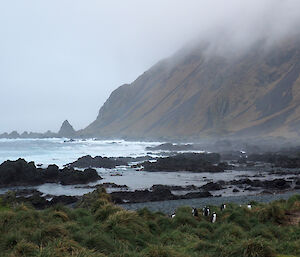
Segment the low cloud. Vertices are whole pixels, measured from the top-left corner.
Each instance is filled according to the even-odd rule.
[[[169,0],[155,0],[149,1],[131,0],[121,1],[113,0],[109,1],[89,0],[85,1],[73,0],[61,0],[45,1],[29,0],[23,2],[12,0],[0,2],[0,83],[2,99],[0,103],[0,111],[1,119],[0,132],[15,130],[44,131],[48,129],[57,130],[63,120],[69,119],[76,129],[84,127],[95,118],[99,109],[112,91],[123,83],[129,83],[159,60],[168,56],[190,42],[210,42],[211,51],[218,54],[244,51],[261,39],[269,46],[298,32],[300,23],[300,2],[296,0],[200,0],[179,1]]]

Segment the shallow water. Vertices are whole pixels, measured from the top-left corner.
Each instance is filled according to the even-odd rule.
[[[219,206],[224,203],[234,203],[244,205],[249,203],[250,201],[265,202],[265,203],[277,200],[283,199],[287,199],[296,194],[300,194],[300,190],[295,190],[297,191],[283,193],[279,194],[261,195],[247,195],[220,197],[201,198],[195,199],[188,199],[176,200],[164,201],[141,203],[129,204],[125,204],[119,205],[123,208],[129,210],[138,210],[143,208],[147,208],[152,211],[157,211],[162,212],[168,214],[174,213],[177,208],[181,206],[187,206],[191,207],[202,208],[205,206]]]
[[[66,164],[74,161],[80,157],[86,155],[94,156],[98,155],[110,157],[135,157],[147,155],[146,147],[161,144],[158,142],[129,142],[122,140],[77,140],[73,142],[64,142],[65,139],[19,139],[13,140],[9,139],[0,139],[0,163],[8,159],[13,160],[20,158],[24,158],[28,161],[33,161],[37,164],[41,164],[45,167],[50,164],[54,163],[62,167]],[[97,173],[104,179],[87,185],[91,186],[106,182],[111,182],[120,185],[127,185],[130,190],[147,189],[156,184],[185,186],[190,185],[201,186],[209,182],[215,182],[220,180],[227,181],[244,178],[248,176],[256,176],[252,179],[271,179],[289,176],[282,176],[270,175],[265,171],[232,171],[228,171],[221,173],[204,173],[182,172],[154,172],[138,171],[129,167],[121,166],[114,169],[97,169]],[[86,185],[73,185],[65,186],[58,184],[45,184],[40,186],[30,187],[36,189],[45,194],[58,195],[81,195],[93,191],[93,188],[86,188]],[[233,187],[222,190],[210,192],[214,195],[224,195],[228,196],[257,194],[260,191],[250,191],[242,190],[238,193],[232,193]],[[15,188],[0,189],[0,193],[3,193],[10,189],[17,189]],[[174,191],[173,194],[183,194],[188,192],[178,192]],[[108,189],[109,192],[115,189]]]

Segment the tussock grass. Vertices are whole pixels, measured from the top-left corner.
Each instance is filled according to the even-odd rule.
[[[66,256],[87,257],[162,257],[166,256],[179,257],[196,257],[200,256],[213,257],[259,257],[300,256],[300,226],[288,224],[286,216],[300,211],[300,196],[294,196],[286,201],[278,201],[268,204],[252,203],[252,210],[233,204],[227,204],[226,211],[220,212],[217,207],[212,206],[211,210],[217,211],[217,223],[213,224],[199,213],[201,217],[193,217],[189,206],[176,209],[176,215],[173,219],[162,213],[154,213],[145,208],[135,212],[125,210],[111,203],[109,198],[103,189],[98,189],[97,191],[87,195],[80,204],[83,208],[78,207],[73,209],[60,205],[44,210],[36,210],[29,206],[22,204],[10,204],[0,199],[0,257],[19,257],[23,256],[54,257]],[[13,194],[9,193],[5,200],[13,198]]]
[[[240,256],[247,257],[276,257],[275,252],[272,246],[268,243],[260,238],[256,238],[254,239],[250,239],[241,241],[233,250],[230,255],[233,257],[242,257]]]
[[[70,220],[69,219],[68,214],[62,211],[54,211],[53,214],[53,218],[61,220],[62,222],[66,222]]]
[[[286,218],[285,211],[280,205],[276,203],[273,203],[263,208],[258,211],[258,215],[261,222],[266,222],[270,221],[275,222],[279,224],[282,224],[286,222]]]
[[[144,250],[143,256],[148,257],[188,257],[188,255],[186,255],[179,253],[172,249],[168,247],[157,245],[159,246],[153,246],[149,247],[145,252]]]
[[[109,216],[117,212],[122,210],[121,208],[114,205],[110,203],[106,203],[108,204],[104,204],[101,208],[99,208],[96,210],[94,215],[96,220],[98,221],[102,221],[106,220]]]
[[[36,256],[36,255],[38,252],[38,246],[32,243],[21,240],[14,248],[14,252],[13,250],[12,256],[17,257],[27,257]]]

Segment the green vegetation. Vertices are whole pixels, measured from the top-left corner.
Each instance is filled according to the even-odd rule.
[[[286,201],[278,201],[268,204],[252,203],[252,210],[233,204],[227,204],[227,209],[221,213],[217,207],[211,207],[212,211],[217,211],[217,222],[213,224],[203,216],[193,217],[189,207],[181,207],[176,212],[176,216],[172,219],[161,213],[154,213],[144,209],[134,212],[125,210],[112,204],[109,197],[103,190],[99,189],[95,192],[88,194],[79,204],[77,208],[71,209],[61,205],[48,209],[40,211],[23,204],[16,205],[11,197],[0,201],[0,249],[1,257],[37,256],[42,257],[64,257],[69,256],[86,257],[90,256],[101,257],[107,256],[116,257],[185,257],[192,256],[215,257],[291,257],[300,256],[300,226],[297,217],[300,213],[300,196],[294,196]],[[292,223],[290,217],[294,218]]]

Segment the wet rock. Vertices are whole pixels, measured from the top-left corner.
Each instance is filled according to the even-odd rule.
[[[212,194],[210,192],[206,191],[202,191],[200,192],[194,192],[188,193],[180,197],[181,199],[185,199],[200,198],[212,197]]]
[[[174,156],[163,158],[158,158],[156,162],[145,162],[141,165],[143,165],[145,171],[153,171],[151,172],[160,171],[181,171],[202,172],[223,172],[224,170],[223,168],[213,164],[218,163],[220,159],[220,155],[212,153],[211,154],[201,153],[188,153],[186,154],[181,154]]]
[[[56,165],[49,165],[46,170],[46,171],[41,174],[43,174],[43,178],[45,181],[45,183],[51,183],[51,182],[56,180],[59,176],[59,167]]]
[[[270,195],[274,193],[268,190],[264,190],[259,194],[269,194]]]
[[[242,180],[234,180],[227,183],[227,184],[240,185],[248,185],[252,187],[269,189],[280,190],[289,189],[291,186],[291,182],[287,181],[283,179],[265,180],[264,181],[260,180],[240,179]]]
[[[33,162],[28,163],[23,159],[19,159],[16,161],[6,161],[0,165],[0,187],[19,186],[30,186],[42,184],[47,183],[60,183],[64,185],[77,184],[83,184],[96,181],[101,179],[96,170],[92,169],[87,169],[83,171],[74,170],[73,168],[65,168],[60,171],[56,165],[49,165],[47,169],[37,168]]]
[[[224,187],[219,183],[210,182],[205,185],[201,186],[201,190],[202,189],[209,191],[215,191],[224,189]]]
[[[173,191],[184,191],[193,190],[197,190],[200,188],[194,185],[183,186],[171,185],[163,185],[157,184],[159,185],[154,185],[150,188],[151,190],[162,189],[167,189]]]
[[[31,162],[27,163],[24,159],[19,159],[16,161],[7,161],[3,162],[0,166],[0,186],[21,185],[33,184],[37,184],[42,183],[42,179],[41,174],[36,168],[33,162]]]
[[[248,191],[256,191],[259,189],[249,186],[251,187],[246,187],[245,190]]]
[[[165,188],[161,188],[157,187],[153,191],[145,190],[136,190],[132,192],[113,192],[110,194],[112,198],[113,202],[120,204],[123,203],[137,203],[144,202],[161,201],[170,200],[185,199],[200,198],[207,197],[211,197],[212,195],[207,191],[194,192],[183,195],[173,195],[169,189]]]
[[[235,193],[239,192],[241,191],[236,188],[235,188],[231,191]]]
[[[283,179],[275,179],[271,181],[264,181],[264,184],[266,188],[277,189],[281,190],[285,189],[289,189],[291,187],[291,183]]]
[[[300,158],[298,157],[292,157],[280,154],[274,153],[266,153],[262,154],[252,154],[248,156],[248,161],[262,162],[269,163],[273,164],[275,167],[290,168],[299,168],[300,166]]]
[[[31,196],[35,194],[40,195],[41,195],[43,194],[39,191],[35,189],[23,189],[14,191],[15,192],[15,196],[18,197],[27,197]]]
[[[142,167],[141,164],[136,164],[129,166],[133,169],[140,169]]]
[[[96,168],[114,168],[117,166],[124,165],[128,165],[128,163],[126,161],[118,159],[119,158],[111,158],[98,156],[94,157],[94,158],[89,155],[81,157],[79,159],[74,162],[67,165],[68,166],[70,167],[85,168],[91,167]]]
[[[63,195],[59,196],[54,196],[50,202],[50,205],[54,205],[58,204],[69,205],[77,202],[78,200],[78,198],[74,196],[68,196]]]
[[[151,147],[146,147],[146,150],[155,151],[161,150],[166,151],[185,151],[192,150],[194,149],[193,145],[189,144],[179,144],[165,143],[157,146]]]
[[[109,188],[126,188],[127,190],[128,186],[126,185],[118,185],[114,183],[107,182],[102,184],[104,186],[102,187]]]
[[[83,171],[74,170],[73,168],[65,168],[61,170],[59,174],[60,182],[63,186],[64,185],[85,184],[91,182],[96,181],[103,178],[100,177],[95,169],[88,168]]]
[[[112,200],[116,203],[121,203],[132,202],[130,203],[147,202],[156,201],[173,200],[178,199],[177,197],[172,194],[170,190],[166,189],[157,189],[152,191],[146,190],[136,190],[133,192],[113,192],[110,194],[112,198]]]

